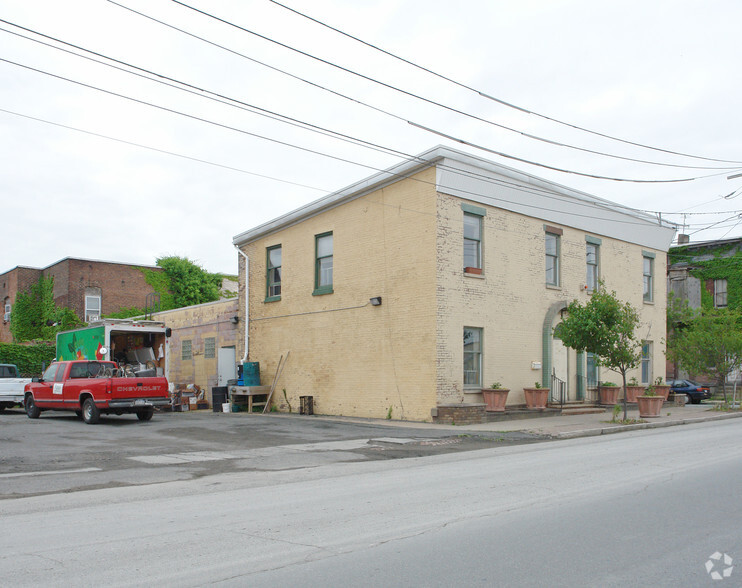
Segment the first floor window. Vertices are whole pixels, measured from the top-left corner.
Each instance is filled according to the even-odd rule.
[[[464,388],[482,388],[482,328],[464,327]]]
[[[11,312],[11,304],[6,300],[4,307],[4,316],[3,320],[6,322],[10,322]]]
[[[211,359],[216,357],[215,349],[215,345],[216,339],[213,337],[208,337],[204,339],[204,358]]]
[[[588,352],[586,355],[586,373],[587,383],[588,387],[593,387],[597,386],[599,377],[598,368],[597,357],[592,353]]]
[[[99,320],[101,316],[101,297],[97,296],[85,295],[85,321],[88,322]]]
[[[651,360],[651,353],[652,343],[648,341],[644,341],[642,344],[641,363],[641,384],[650,384],[652,371]]]
[[[192,340],[183,340],[182,343],[181,360],[192,360]]]
[[[281,293],[281,277],[282,255],[282,249],[280,245],[272,247],[267,249],[267,300],[274,300],[280,299]]]
[[[727,279],[715,279],[714,282],[714,306],[717,308],[723,308],[727,306]]]

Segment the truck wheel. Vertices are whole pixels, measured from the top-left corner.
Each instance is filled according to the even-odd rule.
[[[41,410],[35,405],[33,397],[34,396],[28,395],[25,400],[25,408],[27,416],[32,419],[36,419],[40,417]]]
[[[87,398],[83,404],[83,408],[82,412],[83,420],[88,424],[94,424],[98,423],[100,416],[100,412],[94,402],[92,398]]]
[[[142,409],[137,411],[137,416],[140,421],[148,421],[152,418],[154,411],[154,407],[147,407],[149,408]]]

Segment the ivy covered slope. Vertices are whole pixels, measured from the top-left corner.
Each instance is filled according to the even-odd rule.
[[[671,265],[683,262],[693,267],[688,271],[690,275],[697,278],[701,281],[701,304],[704,309],[714,308],[713,296],[706,287],[707,280],[727,279],[727,305],[730,309],[742,310],[742,247],[739,242],[725,244],[713,245],[704,248],[684,246],[672,247],[669,253],[669,260]]]

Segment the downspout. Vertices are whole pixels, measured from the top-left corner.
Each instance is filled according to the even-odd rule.
[[[235,247],[240,255],[244,256],[245,262],[245,351],[242,363],[246,363],[249,353],[249,324],[250,320],[249,305],[249,258],[236,244]]]

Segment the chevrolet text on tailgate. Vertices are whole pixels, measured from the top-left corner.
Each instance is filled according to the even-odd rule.
[[[25,386],[24,395],[25,410],[29,418],[36,419],[45,410],[59,410],[74,411],[88,424],[98,423],[101,414],[115,414],[134,413],[141,421],[148,421],[153,417],[154,407],[170,404],[167,379],[163,377],[127,377],[115,362],[78,360],[52,363],[40,379],[36,379]]]

